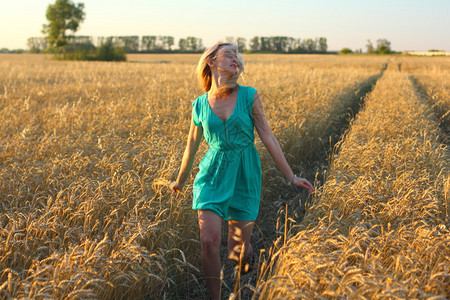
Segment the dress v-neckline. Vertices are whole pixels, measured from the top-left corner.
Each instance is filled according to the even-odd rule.
[[[238,104],[239,96],[241,88],[238,84],[238,88],[239,87],[237,92],[235,104],[232,112],[230,116],[226,119],[225,120],[217,116],[213,109],[212,108],[209,102],[208,97],[208,93],[206,93],[206,100],[209,108],[213,115],[224,123],[225,123],[235,114],[236,108]]]

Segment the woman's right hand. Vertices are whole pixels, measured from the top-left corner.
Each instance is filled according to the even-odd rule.
[[[174,192],[172,193],[180,193],[182,189],[182,186],[184,186],[180,184],[176,181],[174,181],[169,185],[170,189]]]
[[[300,187],[306,189],[309,193],[310,194],[314,193],[315,191],[314,187],[307,179],[298,177],[294,175],[293,179],[292,180],[292,184],[298,187]]]

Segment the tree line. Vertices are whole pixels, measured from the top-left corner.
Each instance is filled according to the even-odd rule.
[[[253,52],[283,53],[326,53],[328,48],[327,43],[327,39],[323,37],[312,39],[313,38],[302,39],[283,36],[263,37],[256,36],[250,40],[250,51]],[[237,41],[239,46],[239,38]],[[245,48],[245,45],[242,46]]]
[[[186,38],[182,38],[178,40],[177,47],[175,47],[175,38],[172,36],[162,36],[148,35],[140,37],[135,35],[127,36],[98,37],[95,42],[92,36],[73,36],[65,36],[65,50],[70,49],[93,49],[108,42],[117,47],[123,48],[126,53],[200,53],[205,50],[202,39],[197,37],[190,36]],[[238,44],[238,47],[241,52],[264,53],[326,53],[328,48],[327,43],[327,39],[323,37],[312,39],[313,38],[304,39],[282,36],[260,37],[255,35],[248,44],[246,39],[241,37],[226,37],[225,41]],[[48,42],[48,38],[38,37],[33,37],[28,39],[27,44],[28,48],[31,53],[36,53],[47,52],[52,53],[62,51],[60,47],[56,47]]]

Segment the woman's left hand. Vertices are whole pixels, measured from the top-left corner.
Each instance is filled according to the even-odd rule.
[[[315,191],[314,187],[313,186],[307,179],[294,176],[296,177],[293,178],[292,185],[306,189],[309,193],[310,194],[314,193]]]

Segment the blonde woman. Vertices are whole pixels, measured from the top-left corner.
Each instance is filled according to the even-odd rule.
[[[237,49],[237,44],[217,43],[203,53],[197,67],[197,73],[200,84],[206,93],[196,99],[193,103],[192,119],[186,149],[183,156],[178,177],[171,185],[172,192],[179,192],[188,178],[197,151],[203,135],[210,147],[199,165],[199,172],[196,176],[193,189],[193,209],[198,210],[200,232],[202,269],[212,299],[219,299],[220,283],[220,249],[222,220],[228,221],[229,230],[228,243],[229,258],[243,257],[245,261],[251,258],[253,250],[250,241],[253,226],[259,210],[261,187],[261,168],[260,159],[254,143],[254,127],[280,170],[285,176],[289,184],[314,192],[314,188],[308,180],[296,176],[288,164],[277,140],[273,134],[264,114],[262,102],[255,88],[238,85],[237,80],[243,70],[243,60]]]

